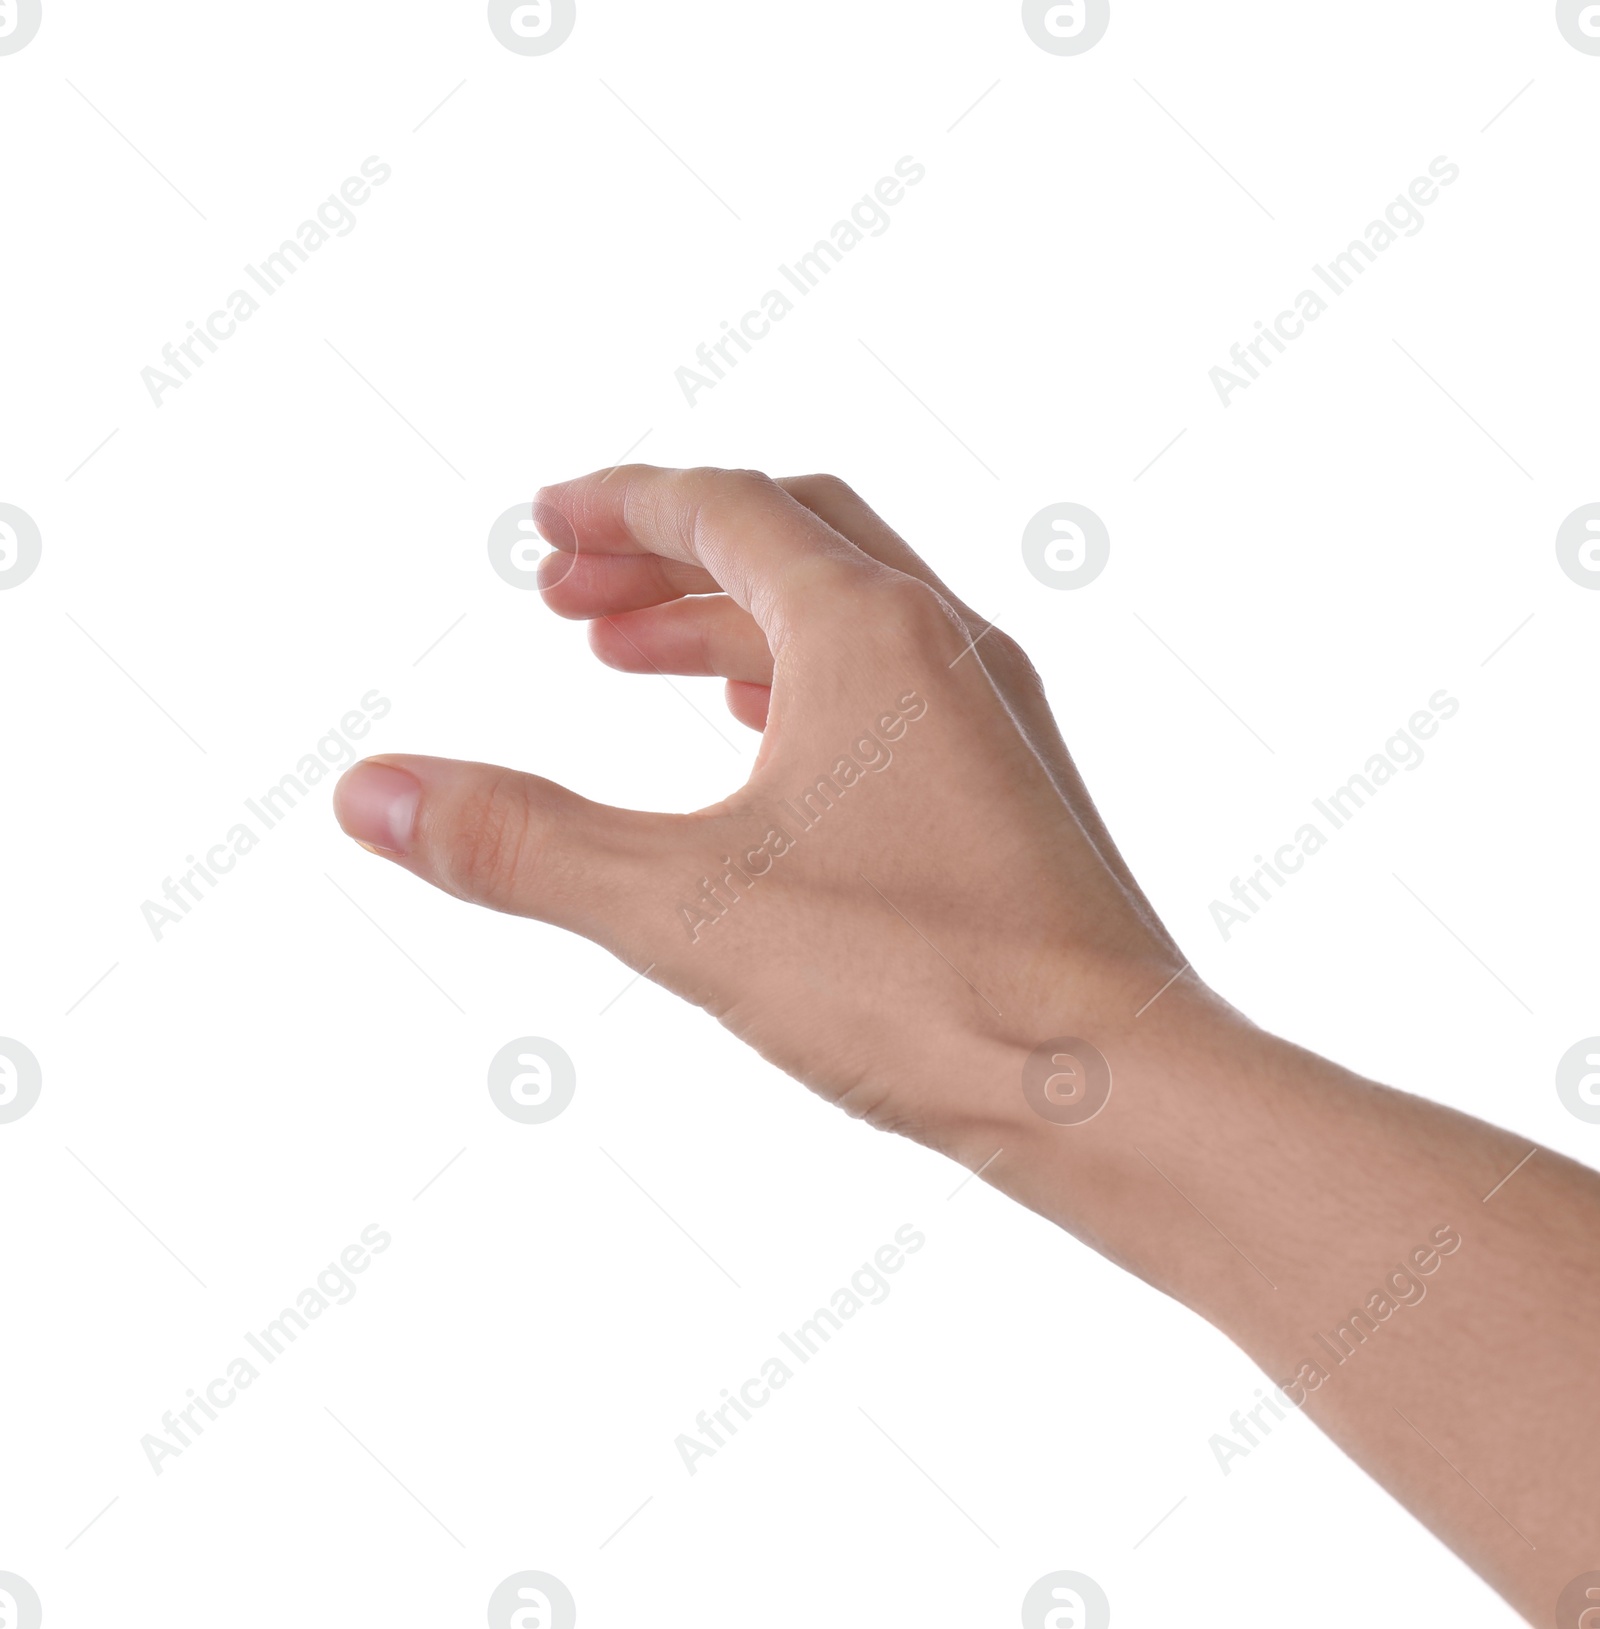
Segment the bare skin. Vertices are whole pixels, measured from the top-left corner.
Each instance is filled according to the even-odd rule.
[[[398,755],[363,762],[340,782],[335,810],[349,834],[457,897],[582,933],[716,1018],[772,1062],[848,1112],[936,1148],[1190,1307],[1233,1338],[1323,1430],[1535,1624],[1578,1625],[1569,1586],[1600,1563],[1600,1175],[1514,1135],[1367,1080],[1261,1030],[1200,983],[1129,872],[1090,802],[1026,656],[951,592],[849,488],[827,476],[775,482],[755,473],[628,467],[544,489],[534,511],[555,551],[540,574],[549,608],[591,622],[595,654],[625,671],[723,675],[733,716],[765,734],[750,781],[715,807],[680,816],[614,810],[512,769]]]

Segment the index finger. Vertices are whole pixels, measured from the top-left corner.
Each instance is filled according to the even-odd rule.
[[[699,565],[755,619],[771,640],[785,626],[802,620],[831,595],[851,589],[882,568],[768,477],[757,472],[708,469],[673,470],[632,464],[546,487],[537,495],[533,511],[541,533],[559,549],[611,555],[652,555]]]

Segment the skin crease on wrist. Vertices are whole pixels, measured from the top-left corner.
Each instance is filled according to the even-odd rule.
[[[1533,1621],[1551,1622],[1559,1593],[1600,1559],[1600,1177],[1543,1149],[1486,1201],[1529,1150],[1527,1140],[1371,1082],[1262,1031],[1201,983],[1133,879],[1076,771],[1035,672],[1017,645],[961,602],[863,501],[837,479],[627,466],[543,490],[534,517],[554,551],[540,569],[544,601],[555,614],[588,621],[599,660],[629,672],[723,676],[730,712],[764,736],[748,783],[711,808],[680,816],[613,809],[512,769],[393,754],[354,766],[339,784],[335,813],[352,838],[457,897],[580,932],[716,1018],[769,1060],[848,1112],[948,1155],[1205,1317],[1239,1343],[1329,1435]],[[1107,1060],[1111,1096],[1092,1118],[1064,1125],[1033,1111],[1022,1082],[1036,1048],[1076,1036]],[[1426,1308],[1370,1313],[1344,1361],[1320,1344],[1399,1271],[1424,1288]],[[1293,1390],[1309,1363],[1327,1378]]]

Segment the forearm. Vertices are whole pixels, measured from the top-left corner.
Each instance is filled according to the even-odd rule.
[[[1376,1085],[1251,1026],[1184,980],[1144,1014],[1100,1038],[1113,1077],[1110,1097],[1092,1118],[1072,1124],[1070,1084],[1061,1120],[1045,1119],[1018,1089],[1009,1123],[965,1127],[959,1157],[998,1154],[984,1176],[1211,1321],[1257,1360],[1278,1388],[1232,1440],[1242,1452],[1272,1428],[1274,1412],[1301,1406],[1340,1446],[1532,1619],[1546,1622],[1563,1587],[1600,1563],[1600,1387],[1600,1178],[1566,1159],[1446,1108]],[[1016,1046],[1007,1070],[1019,1080],[1032,1050]]]

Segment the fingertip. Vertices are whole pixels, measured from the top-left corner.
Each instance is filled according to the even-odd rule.
[[[592,654],[606,666],[622,671],[627,671],[643,662],[636,647],[610,617],[598,617],[589,622],[588,641]],[[634,658],[631,664],[628,659],[630,655]]]
[[[561,615],[573,614],[564,607],[561,589],[576,568],[578,557],[575,552],[566,552],[559,549],[538,561],[535,574],[535,585],[549,608]]]
[[[556,549],[570,555],[576,553],[579,546],[575,527],[562,500],[565,488],[542,488],[533,500],[532,514],[535,527],[543,539]]]
[[[730,680],[725,684],[725,703],[730,713],[737,721],[758,732],[765,731],[770,711],[771,687],[740,680]]]
[[[422,793],[421,781],[407,770],[380,759],[364,759],[342,775],[333,794],[334,815],[344,832],[368,849],[384,855],[404,858],[411,850]]]

